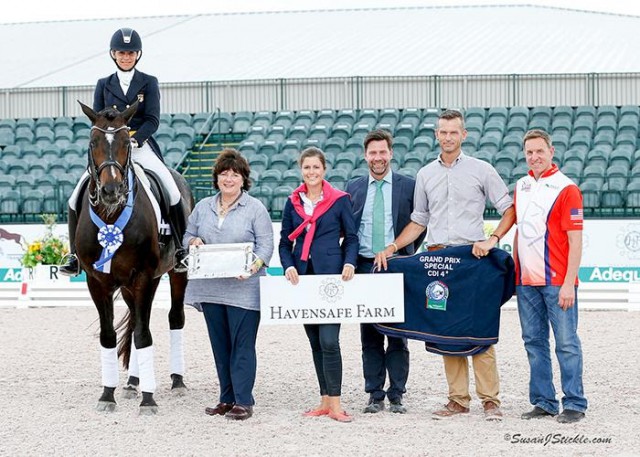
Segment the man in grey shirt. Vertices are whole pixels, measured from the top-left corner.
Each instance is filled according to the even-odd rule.
[[[388,257],[415,240],[427,229],[427,243],[429,252],[452,246],[473,244],[472,253],[479,258],[487,255],[514,223],[515,215],[512,199],[505,184],[492,166],[485,162],[466,155],[460,150],[467,133],[462,115],[459,111],[447,110],[440,115],[436,136],[441,148],[441,154],[437,159],[426,165],[418,172],[414,197],[414,210],[411,216],[411,221],[394,241],[376,256],[375,264],[386,270]],[[483,405],[486,420],[500,420],[499,381],[494,345],[485,352],[472,356],[477,393]],[[467,358],[460,356],[443,356],[449,390],[448,403],[444,409],[433,412],[433,419],[443,419],[469,412],[469,371]],[[502,216],[498,226],[490,237],[485,241],[483,215],[487,198]]]

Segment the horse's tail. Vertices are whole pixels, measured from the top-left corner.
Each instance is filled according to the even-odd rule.
[[[122,361],[123,367],[128,370],[129,366],[130,357],[134,326],[135,326],[135,319],[130,310],[127,310],[125,314],[116,327],[116,330],[118,334],[118,339],[117,352],[118,356]]]

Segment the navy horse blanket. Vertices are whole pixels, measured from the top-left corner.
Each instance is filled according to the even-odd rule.
[[[377,331],[390,336],[403,337],[424,341],[427,351],[443,355],[464,356],[482,353],[498,341],[501,306],[511,298],[515,290],[515,271],[513,258],[506,251],[495,248],[485,257],[479,259],[472,255],[472,245],[465,245],[389,259],[387,270],[378,273],[404,273],[405,323],[376,324]]]

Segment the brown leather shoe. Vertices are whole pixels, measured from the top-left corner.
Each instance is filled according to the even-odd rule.
[[[220,403],[214,407],[207,407],[205,408],[205,412],[206,414],[211,416],[220,415],[224,415],[234,407],[234,404],[224,403]]]
[[[245,420],[249,418],[253,415],[253,406],[234,405],[232,409],[225,414],[225,418],[233,420]]]
[[[503,414],[500,409],[498,405],[492,401],[486,401],[483,405],[485,420],[490,421],[498,421],[502,420]]]
[[[469,408],[463,406],[454,401],[450,401],[443,409],[432,412],[432,418],[437,420],[441,419],[445,419],[461,414],[469,413]]]

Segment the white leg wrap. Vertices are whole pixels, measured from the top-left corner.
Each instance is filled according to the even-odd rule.
[[[101,357],[102,379],[102,385],[106,387],[117,387],[119,382],[119,376],[117,352],[117,348],[105,348],[101,346]]]
[[[179,329],[177,330],[170,330],[170,374],[175,374],[184,375],[185,368],[184,367],[184,356],[183,329]]]
[[[139,365],[137,351],[135,345],[132,340],[130,354],[130,358],[129,362],[128,375],[139,378]]]
[[[154,369],[154,349],[152,345],[145,348],[137,349],[139,371],[140,377],[140,391],[143,392],[154,393],[156,389],[156,383]]]

